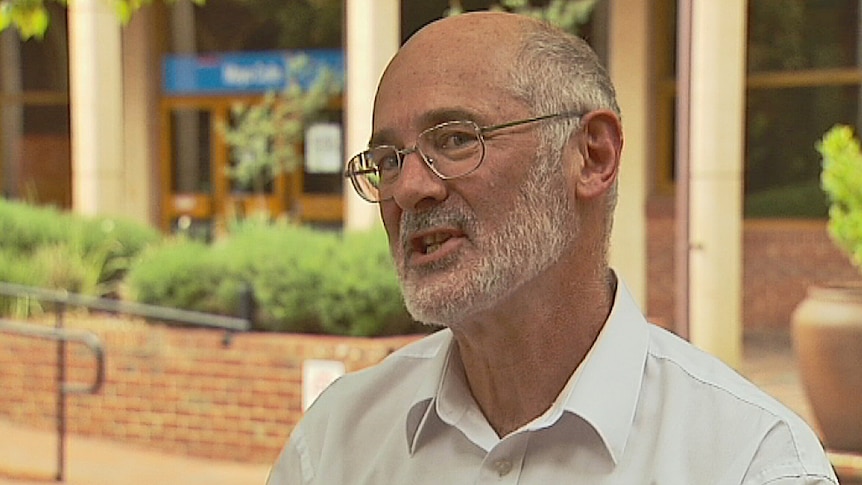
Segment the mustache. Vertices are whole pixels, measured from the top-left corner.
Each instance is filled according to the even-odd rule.
[[[475,223],[475,218],[472,213],[463,208],[458,207],[437,208],[421,212],[403,212],[400,223],[399,243],[403,249],[408,250],[411,246],[410,240],[413,234],[436,227],[452,227],[469,235],[474,233]]]

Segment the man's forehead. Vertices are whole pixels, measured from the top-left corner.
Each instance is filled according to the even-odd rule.
[[[405,43],[387,67],[380,81],[374,105],[374,134],[372,140],[391,141],[392,132],[406,132],[420,130],[441,122],[464,119],[481,123],[483,117],[492,114],[500,105],[512,102],[509,80],[520,40],[520,29],[514,26],[524,21],[524,17],[508,14],[498,14],[485,12],[451,17],[426,26]]]
[[[513,112],[523,112],[526,103],[515,94],[501,72],[480,73],[478,69],[466,69],[466,74],[440,76],[412,74],[405,77],[395,75],[382,82],[373,109],[373,139],[384,138],[395,143],[402,136],[415,136],[421,131],[441,123],[452,121],[472,121],[481,126],[495,122]]]
[[[398,77],[423,76],[431,75],[442,76],[461,76],[484,77],[508,68],[511,64],[522,41],[523,25],[532,20],[519,15],[496,12],[476,12],[450,17],[431,23],[412,36],[402,47],[387,67],[383,81],[397,73]]]
[[[484,39],[480,43],[465,45],[456,38],[440,38],[438,39],[429,39],[429,42],[412,44],[410,48],[405,47],[394,57],[381,80],[380,89],[385,88],[387,83],[410,82],[462,82],[469,80],[476,82],[489,82],[509,70],[514,59],[513,49],[507,49],[500,45],[493,46]]]
[[[438,41],[453,41],[465,47],[494,45],[501,47],[509,40],[516,41],[527,26],[535,21],[524,16],[501,12],[486,12],[469,13],[446,18],[431,23],[422,28],[405,42],[403,49],[408,50],[418,46],[421,50]]]
[[[454,121],[472,121],[478,124],[483,124],[483,115],[475,110],[464,107],[442,107],[417,113],[409,124],[415,125],[420,131],[443,123]],[[399,142],[400,135],[398,127],[394,126],[376,126],[369,142],[369,146],[391,145]]]

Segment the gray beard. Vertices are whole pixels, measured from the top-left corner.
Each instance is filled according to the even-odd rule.
[[[418,230],[443,224],[453,226],[464,232],[475,247],[485,254],[477,261],[459,264],[458,253],[421,268],[407,268],[404,260],[397,261],[396,266],[406,306],[413,318],[426,324],[448,326],[464,320],[468,316],[490,308],[520,287],[540,274],[559,259],[578,234],[577,221],[574,210],[573,197],[569,196],[562,175],[559,151],[545,154],[536,160],[557,160],[556,163],[537,164],[519,189],[517,195],[496,230],[492,233],[463,206],[440,206],[422,213],[404,212],[401,223],[401,245],[407,255],[408,243],[406,236]],[[433,283],[424,282],[425,277],[448,270],[446,277],[435,279]]]

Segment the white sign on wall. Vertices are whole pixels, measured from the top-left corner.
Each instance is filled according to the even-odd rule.
[[[314,401],[332,382],[345,373],[345,367],[343,362],[330,360],[320,360],[310,359],[303,362],[302,371],[302,410],[306,411]]]
[[[305,168],[308,173],[341,173],[344,163],[342,153],[342,130],[340,124],[334,123],[315,123],[306,130],[305,137]]]

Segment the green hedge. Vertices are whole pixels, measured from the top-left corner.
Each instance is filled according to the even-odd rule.
[[[147,246],[160,239],[160,234],[151,228],[130,222],[109,218],[91,218],[79,216],[50,207],[35,206],[0,198],[0,281],[57,289],[97,296],[114,294],[133,258]]]
[[[403,306],[395,273],[382,231],[343,234],[339,232],[318,230],[290,224],[266,224],[247,222],[232,229],[229,236],[211,245],[180,239],[153,248],[145,253],[129,271],[126,281],[129,296],[141,302],[237,316],[242,290],[250,288],[256,301],[255,330],[361,336],[374,336],[422,332],[428,330],[410,318]]]
[[[227,315],[240,315],[242,292],[251,290],[256,301],[255,324],[256,330],[370,336],[425,332],[427,328],[411,320],[404,307],[383,230],[355,234],[318,230],[291,224],[249,220],[232,226],[228,235],[210,244],[182,237],[165,238],[151,228],[112,219],[82,217],[50,208],[32,206],[0,199],[0,281],[56,289],[96,296],[114,296],[155,305]],[[23,316],[31,311],[31,303],[0,298],[0,314]]]

